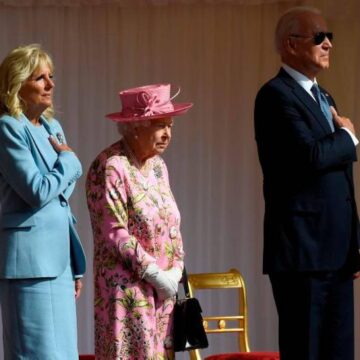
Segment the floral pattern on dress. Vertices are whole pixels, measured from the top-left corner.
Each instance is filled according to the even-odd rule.
[[[175,299],[159,300],[153,287],[143,279],[144,272],[150,263],[156,263],[161,269],[166,270],[176,267],[182,270],[184,254],[180,230],[180,215],[169,185],[167,168],[163,160],[158,156],[148,159],[146,165],[149,170],[147,176],[143,175],[134,164],[122,139],[100,153],[91,165],[87,175],[86,192],[94,238],[95,320],[95,351],[97,360],[170,360],[175,358],[172,348],[172,313]]]

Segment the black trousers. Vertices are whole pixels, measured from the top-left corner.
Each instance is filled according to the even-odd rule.
[[[341,271],[321,272],[285,273],[269,274],[279,318],[279,344],[281,360],[354,360],[354,301],[353,278],[351,273],[340,270]]]

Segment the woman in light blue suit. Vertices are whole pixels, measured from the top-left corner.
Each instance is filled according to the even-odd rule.
[[[0,296],[3,324],[4,352],[6,360],[24,359],[35,360],[78,360],[77,344],[75,300],[80,294],[81,286],[80,276],[85,272],[85,258],[81,243],[74,226],[75,221],[68,202],[76,181],[82,174],[81,164],[75,154],[66,143],[64,133],[58,121],[53,118],[52,98],[54,85],[52,77],[53,65],[51,58],[36,44],[15,48],[9,53],[0,66],[0,255]]]

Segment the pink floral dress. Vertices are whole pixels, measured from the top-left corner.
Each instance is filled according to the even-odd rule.
[[[146,176],[141,173],[135,165],[124,142],[120,140],[99,154],[90,167],[87,178],[86,191],[94,238],[95,315],[95,350],[97,360],[157,360],[173,359],[172,342],[172,314],[174,299],[158,300],[154,288],[143,279],[143,274],[149,263],[155,263],[164,271],[176,266],[182,271],[184,255],[180,230],[180,215],[169,186],[167,169],[163,160],[158,156],[148,159],[146,165],[148,172]]]

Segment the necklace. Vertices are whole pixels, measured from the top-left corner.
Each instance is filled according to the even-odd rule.
[[[123,140],[124,148],[129,157],[130,163],[130,165],[134,165],[132,167],[136,169],[137,171],[141,176],[141,181],[138,181],[145,192],[149,189],[149,183],[148,185],[150,171],[151,169],[151,161],[147,160],[143,166],[141,166],[137,158],[129,145],[125,139],[124,137]]]
[[[139,171],[144,177],[148,177],[150,172],[151,166],[149,159],[144,162],[144,165],[141,165],[133,151],[128,143],[125,138],[123,138],[123,142],[125,146],[125,149],[128,154],[131,161]]]

